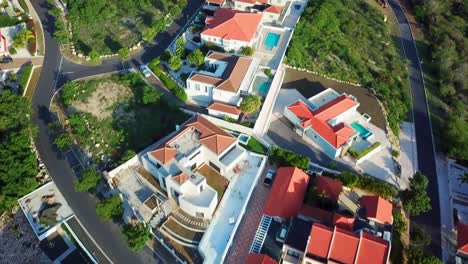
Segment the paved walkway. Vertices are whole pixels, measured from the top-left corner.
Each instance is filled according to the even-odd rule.
[[[0,64],[0,70],[7,70],[18,69],[22,67],[25,64],[30,62],[37,66],[41,66],[43,62],[44,58],[45,57],[39,56],[41,57],[25,58],[14,58],[12,63],[6,64]]]
[[[226,263],[233,264],[242,264],[246,263],[247,256],[249,252],[254,236],[263,213],[263,209],[270,194],[271,189],[264,186],[263,183],[264,178],[268,169],[268,165],[259,181],[249,202],[246,212],[238,229],[233,242],[234,247],[231,248],[226,258]]]

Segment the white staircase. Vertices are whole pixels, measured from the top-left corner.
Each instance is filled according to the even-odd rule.
[[[270,225],[272,220],[272,217],[267,215],[263,215],[258,227],[253,241],[250,250],[250,252],[255,253],[260,253],[260,251],[262,247],[268,231]]]

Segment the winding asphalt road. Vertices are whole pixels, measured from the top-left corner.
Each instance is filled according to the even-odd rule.
[[[415,125],[418,165],[420,171],[429,178],[429,182],[428,193],[431,198],[432,211],[416,217],[412,217],[412,220],[423,226],[427,232],[431,232],[432,240],[429,250],[435,255],[441,258],[441,221],[438,182],[438,178],[436,168],[436,159],[431,124],[421,66],[416,47],[408,20],[403,10],[397,0],[390,0],[389,3],[395,14],[399,25],[400,35],[406,59],[410,62],[408,70],[409,74],[413,113],[413,121]]]
[[[158,248],[152,248],[146,247],[142,252],[136,253],[130,251],[121,237],[119,226],[113,223],[101,221],[95,211],[96,198],[86,193],[76,193],[73,188],[73,183],[75,175],[69,164],[57,151],[53,146],[50,129],[47,124],[54,119],[48,108],[56,88],[61,86],[66,81],[104,73],[122,70],[122,62],[118,59],[105,60],[102,65],[93,67],[75,64],[64,59],[61,54],[59,46],[53,37],[54,18],[48,15],[45,0],[38,1],[31,1],[34,8],[39,16],[43,26],[46,49],[41,75],[38,81],[32,103],[33,112],[32,121],[39,127],[39,132],[35,141],[36,147],[51,176],[81,223],[102,250],[110,259],[97,259],[101,263],[146,263],[150,262],[163,263],[174,263],[175,261],[161,256],[158,252]],[[130,60],[130,64],[137,65],[150,62],[154,58],[162,54],[187,21],[204,1],[200,0],[190,0],[187,7],[183,11],[182,15],[164,32],[158,34],[154,41],[147,46]]]

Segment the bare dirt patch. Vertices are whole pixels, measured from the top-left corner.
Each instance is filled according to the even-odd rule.
[[[99,83],[95,91],[84,101],[78,101],[73,103],[73,107],[77,110],[81,112],[91,113],[94,116],[101,120],[111,117],[113,113],[114,109],[114,105],[127,99],[132,95],[130,88],[118,83],[109,81]]]

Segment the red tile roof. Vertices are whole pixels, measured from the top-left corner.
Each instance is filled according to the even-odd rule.
[[[271,13],[280,14],[283,8],[282,6],[270,5],[263,11],[266,12]]]
[[[311,254],[322,258],[327,259],[328,253],[332,239],[333,235],[333,229],[323,225],[319,224],[314,224],[311,229],[308,244],[306,250],[306,254]]]
[[[174,142],[180,136],[192,129],[194,129],[200,134],[198,140],[200,144],[202,144],[216,154],[220,154],[235,142],[236,142],[236,138],[212,123],[200,115],[196,115],[187,121],[182,130],[181,130],[174,136],[168,139],[157,147],[155,150],[149,152],[149,154],[165,165],[169,161],[174,158],[177,153],[175,149],[168,145]]]
[[[309,176],[297,167],[281,167],[278,171],[274,181],[270,196],[264,209],[264,214],[271,216],[276,216],[284,219],[288,219],[296,215],[300,212],[309,181]]]
[[[354,227],[355,218],[351,217],[347,217],[337,213],[334,213],[333,216],[332,226],[336,226],[343,229],[350,231],[353,231]]]
[[[380,238],[371,235],[363,231],[360,240],[359,248],[356,259],[356,264],[383,264],[387,263],[388,256],[389,252],[389,247],[388,242]]]
[[[366,195],[361,197],[360,204],[361,208],[365,208],[366,213],[366,217],[374,219],[379,222],[385,224],[393,224],[393,217],[392,212],[393,206],[391,203],[379,196]]]
[[[457,225],[457,242],[458,250],[466,254],[468,254],[468,224],[464,224],[460,222]]]
[[[299,215],[301,215],[307,218],[314,219],[323,223],[329,224],[331,222],[332,218],[332,213],[329,211],[324,210],[317,207],[312,206],[304,204],[301,209],[299,213]]]
[[[342,182],[339,180],[323,176],[318,176],[317,175],[315,184],[317,189],[317,193],[320,194],[324,194],[328,197],[327,198],[336,202],[337,201],[342,190]]]
[[[206,2],[220,5],[224,4],[225,0],[206,0]]]
[[[240,115],[241,113],[241,111],[239,107],[234,106],[222,103],[216,102],[212,103],[207,109],[231,114],[236,115]]]
[[[189,179],[189,177],[186,173],[182,172],[178,174],[177,175],[172,177],[172,179],[176,181],[179,185],[181,185]]]
[[[359,104],[350,97],[346,95],[341,95],[320,107],[314,111],[309,108],[304,102],[298,101],[287,108],[301,120],[301,127],[307,127],[311,126],[317,133],[329,143],[336,148],[338,148],[345,144],[357,132],[345,123],[341,123],[333,127],[327,123],[330,120]]]
[[[343,263],[353,263],[355,259],[357,253],[359,242],[359,238],[351,232],[335,227],[335,230],[329,254],[329,259]]]
[[[253,13],[229,9],[224,8],[220,8],[216,10],[213,18],[209,20],[209,25],[200,33],[203,35],[221,38],[227,40],[235,40],[239,41],[250,42],[253,38],[261,21],[262,17],[262,13]]]
[[[247,259],[246,264],[279,264],[276,261],[267,255],[262,254],[250,253],[249,253],[247,257]]]

